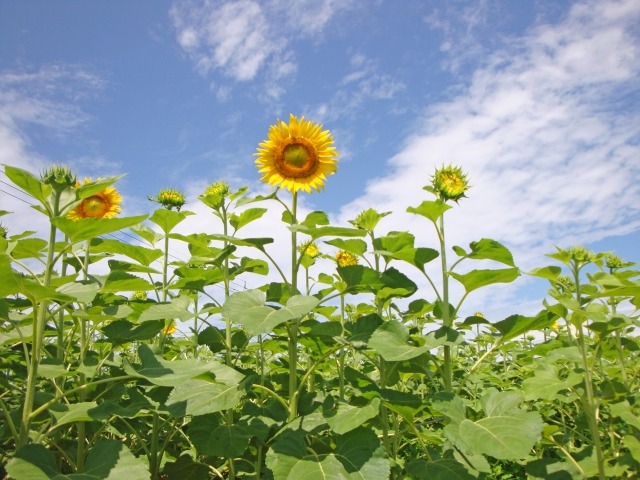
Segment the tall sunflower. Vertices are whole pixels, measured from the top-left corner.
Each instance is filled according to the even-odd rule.
[[[111,218],[117,215],[121,210],[120,204],[122,200],[121,196],[113,186],[109,186],[95,194],[81,200],[81,202],[68,213],[68,218],[72,220],[78,220],[88,218]],[[85,178],[84,185],[94,183],[91,178]]]
[[[256,163],[259,172],[263,174],[261,180],[274,186],[286,188],[294,193],[301,189],[310,194],[312,188],[318,191],[322,189],[327,176],[335,173],[338,153],[333,144],[333,138],[328,130],[323,130],[321,125],[301,117],[290,115],[289,123],[279,121],[270,127],[267,140],[261,143],[256,154]]]

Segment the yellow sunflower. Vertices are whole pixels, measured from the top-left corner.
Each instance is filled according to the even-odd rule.
[[[259,172],[263,174],[261,180],[273,186],[285,188],[294,193],[301,189],[310,194],[312,188],[318,191],[322,189],[327,176],[335,173],[338,153],[333,145],[333,138],[328,130],[323,130],[322,125],[307,120],[303,117],[298,118],[290,114],[289,124],[279,121],[270,127],[267,140],[259,144],[256,163]]]
[[[354,266],[358,264],[358,260],[356,256],[346,251],[342,250],[337,253],[335,258],[337,263],[339,267]]]
[[[122,200],[121,196],[113,186],[109,186],[97,193],[81,200],[77,206],[69,212],[68,217],[73,220],[78,220],[88,218],[111,218],[117,215],[121,210],[120,204]],[[94,183],[91,178],[85,178],[84,185]]]

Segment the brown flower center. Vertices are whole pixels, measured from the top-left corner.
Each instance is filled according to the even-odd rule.
[[[278,170],[285,177],[292,177],[297,178],[310,176],[317,170],[319,163],[317,151],[312,143],[303,138],[292,137],[284,140],[275,153],[275,159]]]
[[[106,214],[108,210],[108,206],[104,199],[97,195],[88,197],[81,202],[81,209],[85,217],[93,217],[102,218]]]

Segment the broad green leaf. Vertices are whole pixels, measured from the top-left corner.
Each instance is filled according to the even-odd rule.
[[[334,432],[338,434],[344,434],[360,426],[368,420],[379,414],[380,398],[374,397],[369,404],[362,407],[353,406],[341,401],[337,402],[334,412],[330,416],[325,415],[326,421]]]
[[[367,249],[367,245],[365,241],[360,239],[343,239],[339,238],[323,242],[337,248],[359,256],[364,254]]]
[[[5,175],[18,187],[28,194],[35,198],[43,204],[47,204],[47,197],[52,193],[52,187],[43,183],[39,179],[29,172],[25,170],[7,165],[5,165]]]
[[[231,244],[238,246],[243,246],[254,247],[261,250],[265,247],[263,246],[274,242],[273,238],[263,237],[265,238],[237,238],[237,237],[219,234],[214,234],[209,236],[214,240],[226,241]]]
[[[92,302],[100,289],[100,285],[96,282],[80,281],[82,282],[73,282],[65,284],[57,288],[56,291],[72,297],[77,301],[83,303],[88,303]]]
[[[179,289],[197,290],[202,292],[206,286],[216,284],[224,281],[224,275],[221,269],[215,268],[181,268],[175,271],[180,277],[171,286],[172,288]]]
[[[466,408],[464,402],[461,398],[450,393],[443,393],[445,392],[437,394],[434,398],[433,405],[435,409],[450,418],[452,422],[458,424],[466,418]]]
[[[194,213],[189,211],[178,211],[168,210],[164,208],[158,208],[152,215],[149,220],[159,226],[165,234],[169,234],[173,229],[177,225]]]
[[[199,452],[204,455],[216,456],[226,458],[232,458],[241,456],[248,447],[251,436],[242,426],[236,425],[220,425],[215,428],[207,431],[208,437],[204,443],[204,449],[199,447]],[[189,429],[190,433],[193,428],[202,429],[197,423],[192,423]],[[200,442],[201,447],[204,442]]]
[[[514,281],[519,275],[519,268],[509,268],[507,269],[473,270],[464,274],[458,274],[453,272],[449,272],[449,275],[459,281],[464,287],[466,292],[468,293],[482,287],[497,283],[509,283]]]
[[[404,298],[412,295],[417,291],[418,287],[411,279],[401,272],[392,267],[384,271],[380,276],[382,282],[382,286],[376,293],[376,298],[384,303],[393,298]]]
[[[154,305],[147,309],[140,315],[139,320],[141,322],[152,320],[161,320],[174,319],[187,320],[194,317],[194,313],[188,310],[192,304],[192,300],[186,296],[181,296],[172,299],[169,303],[163,303]]]
[[[378,272],[369,267],[358,265],[351,266],[339,267],[338,266],[337,271],[342,280],[347,284],[347,288],[350,293],[365,292],[376,292],[383,284]]]
[[[627,400],[621,402],[609,404],[610,411],[612,416],[621,418],[623,421],[639,430],[640,432],[640,417],[634,414],[631,406]]]
[[[162,471],[163,475],[167,475],[167,480],[200,480],[208,478],[210,472],[209,465],[194,461],[189,454],[186,453],[181,455],[178,459],[173,462],[169,462],[165,463]]]
[[[156,321],[146,321],[140,325],[136,325],[126,320],[117,320],[111,322],[100,330],[112,343],[124,343],[142,340],[149,340],[155,337],[164,327],[164,321],[160,320]]]
[[[78,220],[72,220],[60,217],[52,219],[53,224],[68,237],[71,242],[75,243],[111,233],[139,224],[147,218],[147,215],[139,215],[141,216],[114,218],[86,218]]]
[[[299,318],[308,313],[319,304],[317,297],[297,295],[288,299],[285,307],[278,309],[264,305],[266,294],[258,290],[249,290],[235,293],[229,297],[222,308],[222,315],[233,322],[244,326],[250,336],[268,333],[272,332],[275,327],[289,320]]]
[[[415,207],[408,207],[406,211],[410,213],[418,214],[427,218],[435,223],[442,214],[452,207],[441,201],[423,201],[419,206]]]
[[[136,245],[129,244],[118,240],[98,238],[94,238],[91,242],[91,253],[107,253],[124,255],[144,266],[148,266],[163,255],[161,249],[151,249]]]
[[[345,227],[326,226],[310,228],[300,224],[290,226],[289,228],[309,236],[314,240],[324,237],[363,237],[367,234],[364,230]]]
[[[100,440],[90,449],[86,461],[84,468],[84,477],[99,480],[118,480],[126,478],[145,480],[151,478],[146,462],[141,458],[135,457],[129,449],[121,442],[117,440]],[[68,476],[74,480],[74,474]]]
[[[372,429],[361,427],[338,437],[336,441],[336,457],[341,463],[348,474],[348,478],[354,480],[376,480],[389,478],[390,472],[390,466],[389,461],[378,437]]]
[[[110,270],[119,270],[129,272],[141,273],[154,274],[159,274],[161,273],[157,270],[148,266],[133,263],[114,259],[108,260],[108,265]]]
[[[236,231],[255,220],[260,218],[267,212],[267,208],[249,208],[238,214],[232,214],[230,217],[229,222],[234,229]]]
[[[470,247],[472,251],[468,254],[468,258],[477,259],[484,259],[493,260],[510,266],[515,267],[512,254],[507,248],[495,240],[484,238],[476,242],[471,242]]]
[[[181,418],[187,415],[198,416],[230,409],[235,408],[241,400],[244,393],[244,389],[241,384],[232,384],[213,382],[202,379],[191,379],[178,383],[170,394],[166,404],[169,411],[175,418]]]
[[[60,426],[66,424],[81,421],[91,421],[94,419],[91,414],[90,411],[98,406],[96,402],[77,402],[79,403],[65,404],[57,404],[50,407],[49,411],[55,419],[56,426]]]
[[[407,464],[406,469],[412,479],[419,480],[474,480],[477,478],[469,473],[465,467],[454,459],[450,458],[442,458],[431,461],[423,459],[414,460]]]
[[[31,258],[40,258],[44,256],[44,250],[48,244],[45,240],[36,238],[25,238],[9,244],[11,257],[17,260]]]
[[[526,400],[531,400],[540,399],[552,401],[558,399],[558,393],[579,384],[583,381],[583,375],[572,371],[565,379],[560,378],[558,368],[552,365],[547,365],[543,364],[535,370],[533,377],[526,378],[523,383],[523,389]]]
[[[542,310],[536,317],[527,317],[520,315],[513,315],[502,321],[495,323],[494,326],[503,336],[503,341],[506,341],[533,330],[543,330],[551,327],[557,318],[554,314],[546,310]]]
[[[401,361],[410,359],[418,356],[442,344],[442,342],[437,341],[432,337],[422,337],[427,341],[422,345],[415,345],[415,341],[410,337],[408,329],[398,321],[394,320],[390,320],[382,324],[371,336],[368,342],[368,347],[378,353],[387,361]]]
[[[329,219],[326,213],[322,211],[314,211],[309,213],[306,217],[304,221],[300,222],[303,225],[312,228],[320,225],[324,226],[329,225]]]
[[[16,480],[51,480],[58,474],[54,453],[40,444],[29,444],[17,450],[14,456],[7,462],[6,469],[8,474]]]
[[[102,292],[114,292],[112,293],[131,291],[147,291],[155,289],[152,284],[145,280],[132,274],[119,270],[113,270],[107,277],[101,289]]]
[[[124,364],[124,369],[127,374],[146,379],[155,385],[177,387],[185,384],[186,381],[207,372],[213,372],[218,362],[204,362],[193,358],[187,359],[170,361],[166,360],[160,356],[154,354],[148,345],[143,344],[138,347],[138,353],[141,362],[141,366],[134,366],[125,359]],[[231,370],[237,374],[237,372],[229,367],[224,367]],[[223,370],[221,375],[225,376],[226,374]]]

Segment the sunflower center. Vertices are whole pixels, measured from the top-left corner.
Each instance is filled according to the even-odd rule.
[[[305,139],[292,137],[285,140],[276,151],[275,158],[278,169],[283,176],[296,178],[301,177],[306,177],[313,174],[317,169],[319,164],[317,151],[312,143]]]
[[[103,198],[97,195],[86,198],[82,203],[82,209],[86,217],[96,217],[101,218],[105,214],[108,209],[108,205]]]

